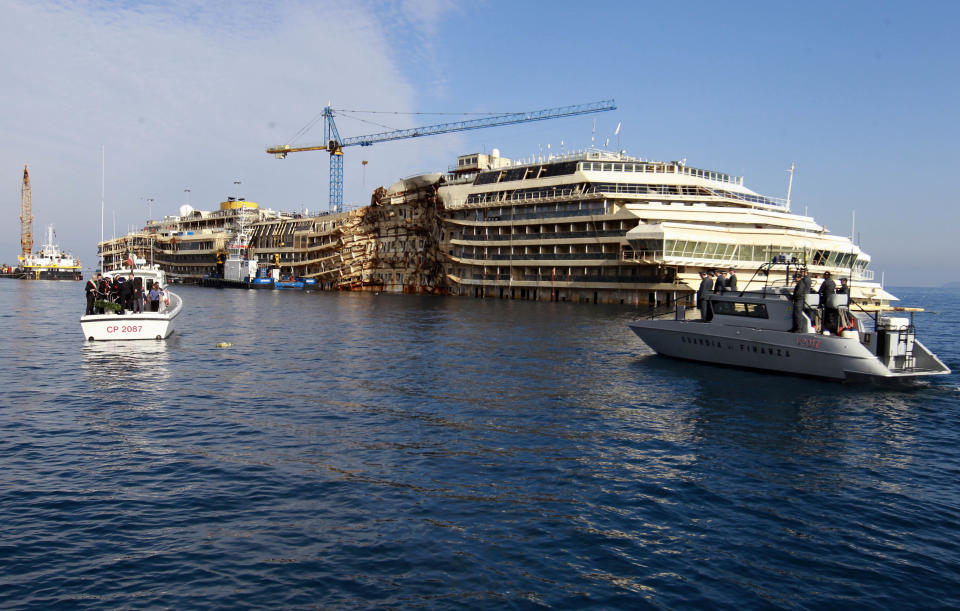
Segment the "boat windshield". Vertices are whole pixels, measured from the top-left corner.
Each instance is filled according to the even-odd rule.
[[[754,318],[769,318],[767,310],[766,304],[734,301],[713,300],[712,304],[713,314],[720,315],[738,316]]]
[[[103,273],[104,277],[110,280],[119,276],[126,279],[131,276],[143,278],[144,284],[149,280],[159,283],[162,287],[166,285],[165,275],[162,270],[142,269],[136,269],[132,270],[116,270]]]

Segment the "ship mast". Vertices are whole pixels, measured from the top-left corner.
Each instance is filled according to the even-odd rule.
[[[32,197],[29,176],[27,166],[25,165],[23,174],[23,178],[21,188],[21,248],[23,257],[27,257],[31,255],[33,251],[33,230]]]
[[[792,187],[793,177],[794,177],[795,163],[791,163],[791,167],[787,171],[789,174],[789,179],[786,200],[786,209],[788,213],[790,210],[790,203]]]

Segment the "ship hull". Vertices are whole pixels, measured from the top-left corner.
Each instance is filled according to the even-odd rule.
[[[721,327],[698,321],[635,321],[628,325],[639,338],[658,354],[675,358],[719,365],[840,381],[904,384],[926,376],[947,374],[949,370],[934,358],[928,368],[905,372],[894,372],[887,368],[865,347],[856,339],[805,333],[795,333],[738,327]],[[917,342],[919,348],[929,355],[927,350]]]
[[[78,270],[23,270],[21,277],[26,279],[49,280],[69,280],[76,281],[83,280],[82,272]]]

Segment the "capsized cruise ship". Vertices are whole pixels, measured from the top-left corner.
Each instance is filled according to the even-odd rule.
[[[454,293],[515,298],[668,305],[697,291],[700,270],[737,269],[739,290],[762,285],[763,278],[750,278],[762,264],[782,255],[806,265],[813,275],[831,271],[835,276],[850,277],[855,298],[872,303],[894,298],[874,282],[868,256],[848,238],[833,235],[808,216],[793,214],[785,200],[761,195],[745,187],[742,177],[689,166],[683,161],[654,161],[631,157],[622,152],[594,150],[517,162],[502,158],[495,149],[489,154],[462,155],[438,190],[445,212],[445,249],[449,262],[449,278]]]
[[[346,212],[311,215],[266,211],[241,198],[223,202],[215,213],[183,208],[179,215],[148,223],[143,231],[100,245],[104,251],[123,261],[125,249],[157,263],[172,277],[192,281],[223,277],[223,260],[241,228],[249,237],[248,259],[287,277],[313,280],[317,289],[424,293],[517,299],[664,306],[691,299],[698,286],[700,270],[736,269],[739,290],[762,286],[764,280],[754,273],[774,258],[806,266],[814,276],[827,271],[850,280],[853,298],[863,304],[882,305],[895,298],[874,281],[869,256],[848,238],[831,234],[809,216],[794,214],[786,200],[761,195],[744,186],[742,177],[690,166],[682,161],[653,161],[596,149],[516,161],[501,156],[497,150],[459,156],[456,164],[443,171],[418,174],[374,190],[369,204]]]

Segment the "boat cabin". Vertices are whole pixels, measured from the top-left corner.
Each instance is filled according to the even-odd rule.
[[[144,287],[154,284],[159,284],[160,287],[166,288],[167,284],[165,273],[157,264],[151,266],[139,267],[112,270],[103,273],[103,277],[112,282],[115,277],[121,276],[127,280],[130,276],[142,278]]]
[[[781,331],[789,331],[792,326],[793,302],[788,289],[781,288],[775,291],[766,290],[713,295],[708,298],[703,320],[732,326]],[[807,326],[804,332],[814,332],[823,331],[824,307],[838,311],[837,330],[826,329],[831,333],[847,330],[858,331],[859,327],[856,317],[851,314],[847,307],[847,295],[831,295],[821,309],[820,295],[813,293],[807,295],[804,316]]]

